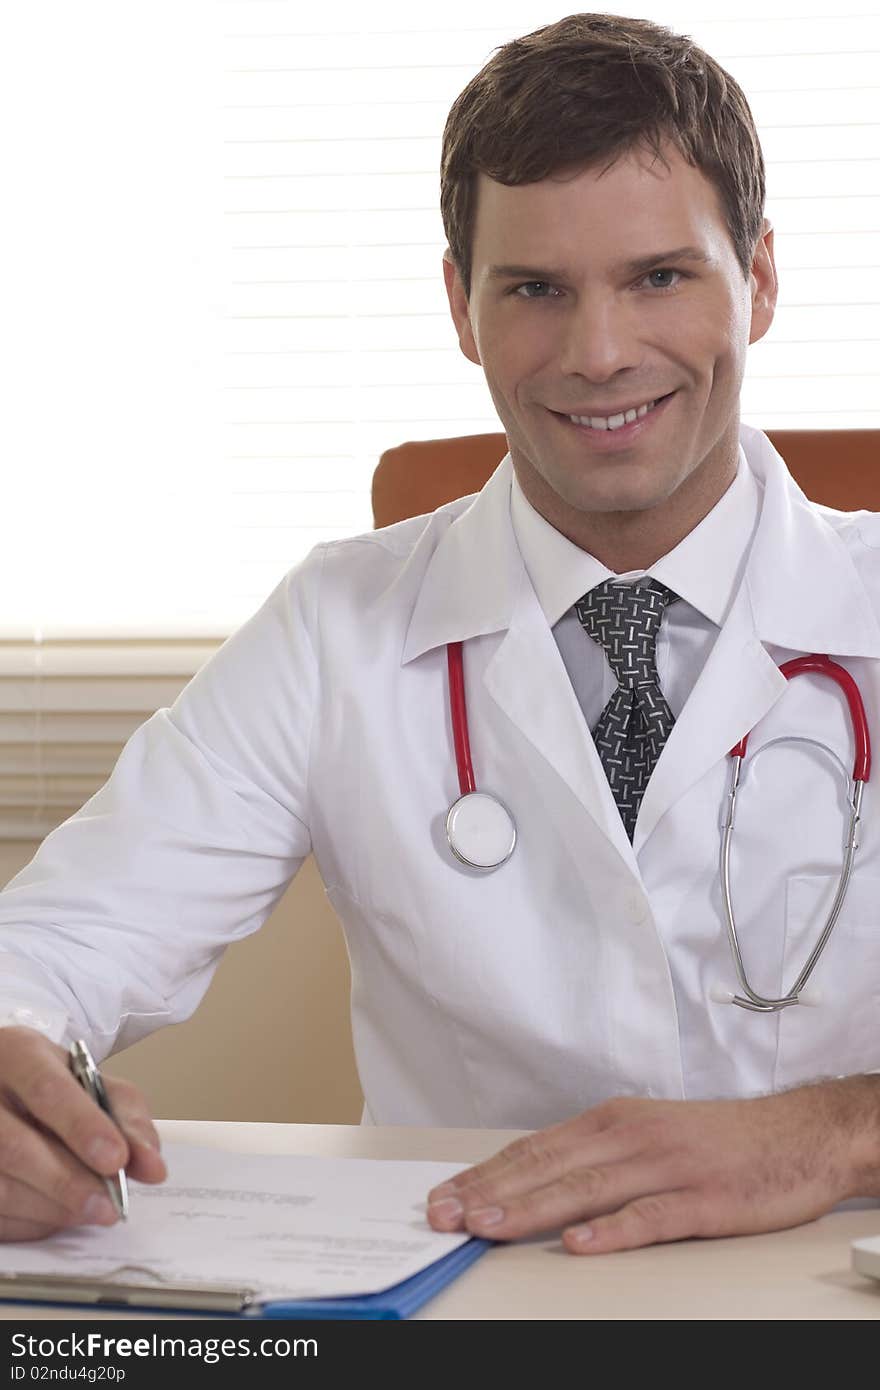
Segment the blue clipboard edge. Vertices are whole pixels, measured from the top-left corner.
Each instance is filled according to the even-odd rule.
[[[321,1299],[291,1303],[275,1302],[256,1306],[241,1315],[247,1318],[264,1319],[281,1318],[294,1320],[331,1318],[362,1319],[406,1319],[467,1269],[496,1242],[474,1237],[411,1277],[377,1293],[338,1299]]]
[[[79,1307],[96,1311],[107,1309],[187,1317],[229,1318],[253,1321],[268,1319],[301,1320],[404,1320],[455,1279],[496,1242],[474,1237],[409,1278],[376,1293],[352,1296],[286,1302],[277,1300],[244,1308],[235,1309],[134,1302],[103,1297],[99,1300],[16,1298],[5,1292],[0,1299],[4,1303],[44,1307]]]

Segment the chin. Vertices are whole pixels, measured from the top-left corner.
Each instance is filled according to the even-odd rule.
[[[563,506],[584,513],[641,512],[662,505],[675,490],[675,485],[659,486],[656,474],[641,478],[635,475],[624,478],[619,462],[616,475],[610,473],[601,479],[596,479],[587,484],[573,485],[569,479],[560,479],[558,486],[545,477],[543,481]]]

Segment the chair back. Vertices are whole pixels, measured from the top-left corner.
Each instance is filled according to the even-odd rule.
[[[379,527],[434,510],[447,502],[480,490],[508,449],[504,433],[489,433],[462,437],[406,443],[383,452],[373,476],[372,493],[374,524]],[[841,510],[880,510],[880,430],[771,430],[765,431],[801,488],[811,500]]]

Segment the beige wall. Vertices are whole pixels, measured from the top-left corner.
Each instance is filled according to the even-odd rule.
[[[348,1009],[350,975],[346,951],[338,921],[328,903],[313,860],[309,859],[260,932],[228,950],[196,1015],[185,1024],[164,1029],[105,1062],[107,1073],[127,1076],[143,1088],[157,1117],[355,1124],[360,1119],[361,1093],[354,1064]],[[36,844],[0,843],[0,882],[5,883],[33,856]]]

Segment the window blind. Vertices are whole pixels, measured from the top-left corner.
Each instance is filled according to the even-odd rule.
[[[170,703],[215,647],[215,640],[126,640],[109,638],[20,642],[0,640],[0,840],[39,840],[84,804],[109,776],[123,743],[153,711]]]
[[[250,614],[313,543],[370,527],[369,481],[382,450],[407,440],[498,429],[482,374],[458,353],[439,272],[444,241],[438,206],[439,141],[450,102],[497,45],[564,14],[539,4],[455,4],[423,13],[391,3],[306,11],[294,0],[198,0],[133,7],[92,0],[71,8],[58,0],[4,14],[2,106],[14,216],[4,235],[7,506],[0,570],[0,835],[41,835],[102,781],[130,728],[176,692],[218,642]],[[772,330],[749,354],[742,418],[764,428],[879,426],[880,164],[877,69],[880,21],[870,0],[845,0],[845,15],[832,14],[825,0],[701,11],[644,0],[637,13],[691,35],[738,78],[752,105],[768,164],[768,215],[775,227],[781,301]]]

